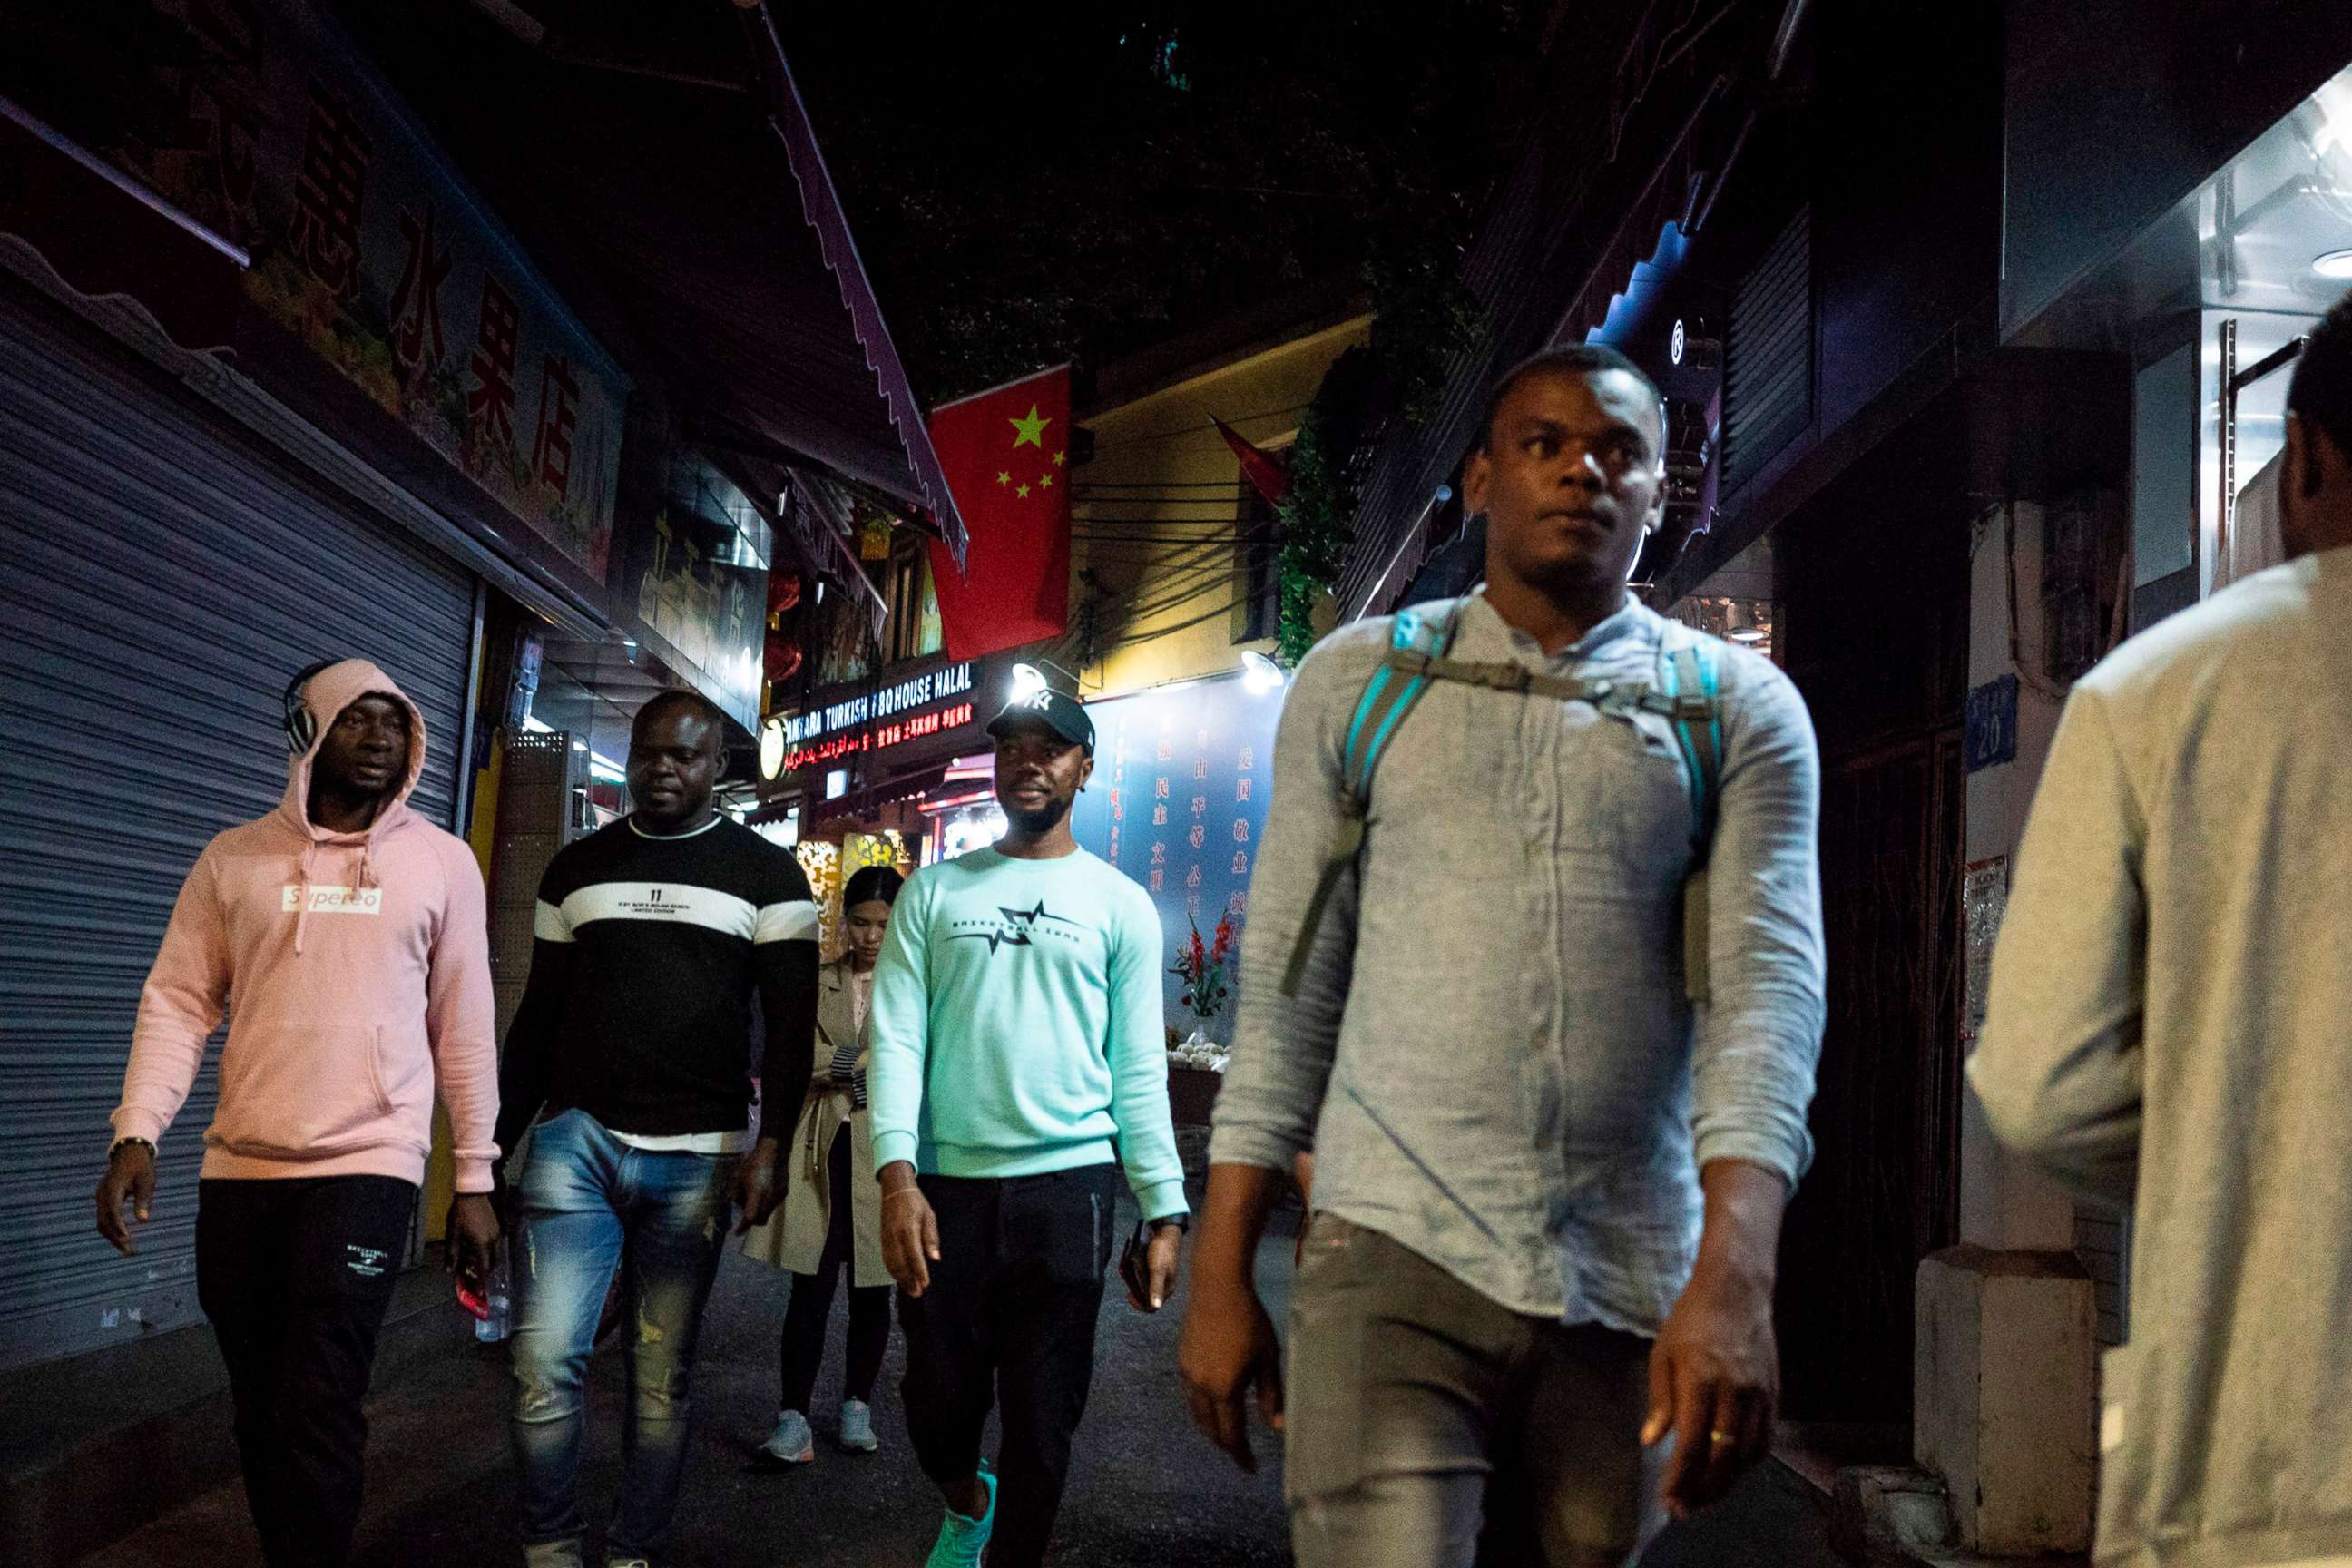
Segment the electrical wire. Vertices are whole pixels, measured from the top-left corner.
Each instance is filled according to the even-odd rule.
[[[1218,589],[1230,581],[1234,568],[1224,563],[1206,563],[1200,567],[1180,586],[1165,584],[1160,584],[1163,591],[1150,598],[1130,597],[1098,602],[1098,610],[1112,610],[1129,618],[1163,613]]]
[[[1228,516],[1213,518],[1160,517],[1155,518],[1095,517],[1081,515],[1072,518],[1073,525],[1099,531],[1120,531],[1182,530],[1221,531],[1255,525]]]
[[[1181,545],[1171,550],[1156,550],[1144,559],[1148,565],[1157,568],[1150,577],[1118,592],[1123,597],[1153,591],[1163,581],[1221,561],[1234,548],[1234,541],[1216,540],[1194,544]]]
[[[1128,626],[1176,612],[1212,595],[1230,590],[1235,574],[1228,569],[1207,574],[1184,589],[1152,600],[1117,604],[1097,600],[1091,605],[1097,634],[1111,627]]]
[[[1195,425],[1181,426],[1123,441],[1105,442],[1098,438],[1096,450],[1102,451],[1155,443],[1217,428],[1214,420]],[[1225,421],[1227,425],[1236,428],[1246,422],[1304,412],[1311,405],[1304,403],[1298,405],[1245,414]]]
[[[1238,489],[1243,481],[1234,479],[1202,480],[1159,480],[1124,481],[1076,479],[1070,482],[1073,491],[1093,489],[1110,490],[1160,489],[1216,488],[1231,491]]]
[[[1089,518],[1082,515],[1072,519],[1073,527],[1098,532],[1119,532],[1182,531],[1202,534],[1231,532],[1247,524],[1231,517],[1209,518],[1162,517],[1159,518]]]
[[[1272,533],[1248,532],[1188,533],[1099,532],[1075,530],[1070,537],[1075,541],[1093,542],[1104,546],[1145,548],[1160,546],[1187,547],[1215,544],[1247,545],[1269,544],[1275,542]]]
[[[1121,637],[1118,644],[1122,647],[1129,647],[1187,630],[1201,624],[1232,614],[1234,610],[1247,604],[1254,595],[1244,591],[1218,608],[1171,626],[1156,627],[1139,635]]]

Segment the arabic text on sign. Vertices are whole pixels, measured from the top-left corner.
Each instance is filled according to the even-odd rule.
[[[967,703],[919,714],[859,733],[837,735],[811,746],[802,746],[787,753],[783,770],[793,771],[854,752],[883,750],[904,742],[929,736],[970,723],[974,716],[974,707]]]

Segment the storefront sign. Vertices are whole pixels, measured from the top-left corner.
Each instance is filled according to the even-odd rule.
[[[895,787],[962,756],[991,749],[982,728],[1009,697],[1010,656],[991,656],[981,660],[950,662],[936,658],[894,665],[886,679],[873,685],[851,684],[821,687],[810,694],[803,712],[778,716],[784,738],[784,752],[768,795],[781,798],[817,790],[825,770],[845,769],[852,790]]]
[[[873,720],[883,719],[972,691],[973,663],[963,661],[883,686],[875,691],[841,699],[786,721],[786,742],[794,747],[861,726]]]
[[[184,32],[182,59],[148,73],[152,103],[126,105],[127,122],[104,152],[141,181],[250,252],[249,300],[601,583],[606,579],[627,377],[578,322],[491,214],[443,163],[407,110],[341,30],[310,6],[271,0],[254,5],[159,4],[157,24]]]
[[[1218,920],[1231,915],[1237,929],[1245,921],[1250,880],[1262,838],[1272,780],[1273,744],[1282,700],[1280,689],[1252,693],[1239,678],[1201,681],[1087,706],[1097,733],[1097,772],[1071,814],[1077,842],[1146,888],[1159,910],[1167,949],[1161,969],[1172,967],[1176,942],[1188,939],[1195,921],[1206,936]],[[1172,1024],[1186,1018],[1181,981],[1171,974],[1166,981],[1167,1016]],[[1231,1028],[1229,1015],[1210,1032]]]

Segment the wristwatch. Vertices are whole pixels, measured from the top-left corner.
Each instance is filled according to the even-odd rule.
[[[1189,1213],[1179,1213],[1160,1218],[1144,1222],[1144,1227],[1147,1232],[1160,1226],[1172,1225],[1181,1232],[1189,1232]]]

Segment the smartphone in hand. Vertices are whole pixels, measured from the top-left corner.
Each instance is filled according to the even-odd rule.
[[[1131,1302],[1140,1309],[1147,1307],[1150,1300],[1150,1268],[1149,1260],[1150,1228],[1149,1223],[1139,1225],[1126,1244],[1118,1264],[1118,1274],[1129,1291]]]

